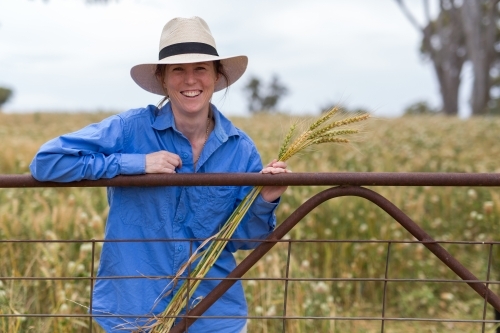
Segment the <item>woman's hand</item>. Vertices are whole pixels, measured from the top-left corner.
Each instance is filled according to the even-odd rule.
[[[146,155],[146,165],[145,169],[146,173],[175,173],[175,169],[178,167],[182,167],[182,161],[180,157],[176,154],[171,153],[167,151],[160,151],[152,153]]]
[[[268,202],[273,202],[278,198],[284,193],[288,186],[266,186],[261,190],[261,194],[264,200]],[[279,162],[275,159],[264,168],[260,173],[268,174],[291,173],[291,170],[286,169],[288,165],[284,162]]]

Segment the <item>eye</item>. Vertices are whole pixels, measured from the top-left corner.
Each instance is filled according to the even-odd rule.
[[[169,70],[174,71],[182,71],[183,69],[183,68],[179,66],[177,67],[171,67],[171,69]]]

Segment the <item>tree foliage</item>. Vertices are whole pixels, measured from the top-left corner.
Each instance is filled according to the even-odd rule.
[[[404,0],[395,0],[412,25],[421,33],[422,38],[421,51],[432,63],[439,83],[444,113],[448,115],[458,115],[458,98],[463,66],[467,60],[471,63],[474,76],[470,98],[473,116],[488,113],[488,104],[491,99],[491,91],[494,86],[495,78],[491,75],[499,72],[499,53],[495,47],[500,40],[498,31],[499,15],[498,0],[443,0],[435,1],[438,5],[436,17],[431,18],[429,0],[422,0],[424,11],[425,22],[421,25],[408,8]],[[496,72],[492,69],[498,68]]]
[[[0,107],[4,104],[11,98],[13,93],[12,90],[4,87],[0,87]]]
[[[260,79],[254,76],[250,78],[244,89],[247,95],[248,101],[248,110],[253,113],[258,112],[272,112],[277,110],[277,106],[279,102],[288,92],[288,88],[282,83],[280,81],[278,75],[273,75],[268,85],[264,86]]]

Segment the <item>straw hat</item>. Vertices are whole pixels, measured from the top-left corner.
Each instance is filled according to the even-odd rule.
[[[221,90],[232,84],[240,78],[245,71],[248,63],[248,58],[242,55],[238,56],[224,57],[220,57],[217,52],[215,41],[207,24],[204,20],[198,17],[190,18],[175,18],[169,21],[164,27],[161,35],[159,47],[159,60],[149,63],[136,65],[131,70],[131,75],[134,81],[142,88],[150,92],[161,95],[165,95],[162,85],[155,76],[155,72],[157,64],[175,64],[200,62],[220,60],[228,80],[227,85],[224,79],[218,80],[215,85],[215,92]]]

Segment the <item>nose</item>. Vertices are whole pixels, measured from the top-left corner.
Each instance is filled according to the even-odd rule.
[[[186,84],[191,84],[195,83],[196,80],[194,70],[190,69],[185,71],[185,75],[184,80]]]

